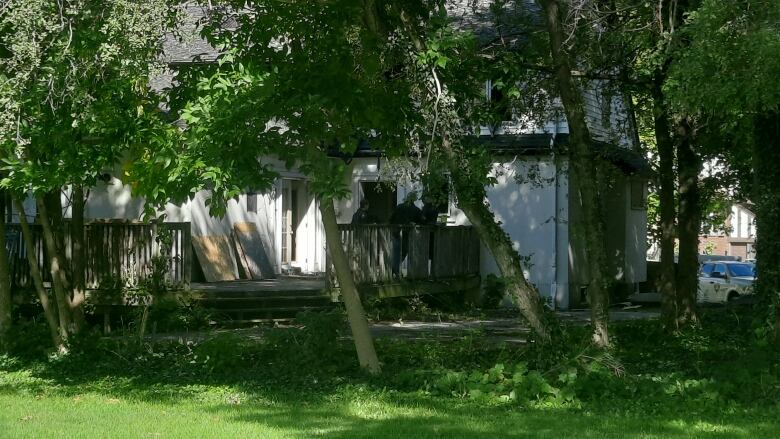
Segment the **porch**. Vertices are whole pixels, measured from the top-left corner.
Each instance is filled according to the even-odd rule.
[[[480,242],[476,233],[471,226],[436,226],[369,224],[365,225],[339,225],[341,237],[356,284],[364,297],[376,297],[383,298],[435,293],[460,292],[469,293],[480,287]]]
[[[326,273],[309,276],[281,276],[274,279],[252,280],[243,279],[219,282],[192,282],[191,273],[196,264],[209,263],[194,257],[189,222],[150,224],[121,221],[105,221],[85,224],[85,253],[84,276],[88,290],[121,289],[154,275],[155,268],[165,267],[164,274],[167,281],[188,288],[202,297],[204,305],[225,310],[243,320],[243,313],[272,318],[271,314],[284,314],[285,319],[302,310],[324,308],[328,303],[340,301],[338,285],[333,275],[330,262],[326,262]],[[341,237],[358,288],[364,297],[390,298],[402,296],[476,291],[479,287],[479,240],[471,227],[372,225],[340,225]],[[11,232],[9,245],[13,284],[16,290],[31,290],[32,284],[24,244],[17,225],[8,225]],[[48,287],[50,277],[39,225],[31,225],[34,239],[35,259]],[[67,225],[64,243],[69,270],[73,270],[72,261],[73,245]],[[270,314],[264,310],[284,311]]]

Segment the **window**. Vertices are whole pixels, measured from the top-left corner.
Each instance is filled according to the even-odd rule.
[[[646,210],[646,199],[647,201],[645,186],[645,180],[635,178],[630,180],[630,198],[631,208],[635,210]]]
[[[505,96],[503,83],[491,81],[487,81],[486,88],[487,97],[491,107],[497,118],[503,121],[510,121],[514,119],[513,111],[510,100]]]
[[[705,276],[709,277],[714,268],[714,264],[709,263],[702,265],[701,273],[704,277]]]
[[[726,273],[726,268],[725,264],[716,264],[714,270],[712,271],[713,275],[714,273],[718,273],[722,276],[720,277],[725,277]]]
[[[255,193],[249,193],[247,194],[246,195],[246,208],[247,212],[257,213],[257,194]]]
[[[737,277],[749,277],[754,276],[754,264],[729,264],[728,268],[731,275]]]

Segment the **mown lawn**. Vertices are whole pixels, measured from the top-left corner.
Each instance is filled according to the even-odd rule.
[[[377,345],[386,364],[383,378],[364,377],[355,367],[349,344],[333,345],[318,327],[310,333],[278,333],[264,343],[224,335],[200,344],[170,342],[140,346],[127,341],[89,339],[76,344],[67,357],[45,359],[30,353],[0,356],[0,438],[306,438],[310,437],[355,438],[372,437],[523,438],[676,438],[780,438],[780,361],[773,351],[751,345],[749,327],[735,331],[735,321],[744,322],[746,317],[721,315],[713,318],[720,326],[688,336],[660,339],[653,322],[635,322],[615,327],[618,343],[614,356],[620,365],[618,373],[606,373],[578,351],[554,354],[539,350],[499,347],[480,342],[479,335],[461,342],[432,342],[382,341]],[[444,371],[459,371],[479,377],[498,362],[549,370],[541,375],[552,385],[564,389],[556,363],[583,364],[575,379],[568,381],[575,398],[530,394],[513,401],[493,395],[452,392],[438,384]],[[475,384],[467,379],[462,384],[467,388]],[[532,389],[523,383],[516,389]]]
[[[116,394],[91,392],[81,393],[78,388],[39,387],[37,391],[21,391],[11,383],[13,376],[4,372],[0,377],[3,388],[0,397],[0,438],[229,438],[250,437],[273,438],[302,438],[322,436],[336,438],[395,437],[550,438],[570,437],[595,438],[608,437],[623,438],[708,437],[772,438],[780,437],[780,412],[768,409],[760,410],[710,411],[706,413],[676,413],[673,408],[663,414],[645,415],[637,412],[625,414],[579,409],[532,409],[516,407],[494,407],[448,398],[421,397],[410,394],[390,394],[386,392],[350,389],[309,399],[304,393],[296,400],[265,399],[260,396],[248,397],[229,388],[201,386],[157,390],[162,393],[190,393],[188,397],[155,399],[152,395],[122,397],[124,386],[118,386]]]

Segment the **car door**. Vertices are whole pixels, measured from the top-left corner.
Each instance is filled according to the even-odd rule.
[[[714,268],[714,263],[704,263],[699,273],[698,283],[697,300],[698,302],[703,303],[708,301],[707,299],[711,294],[713,283],[709,282],[711,281],[710,275]]]
[[[725,264],[721,263],[716,263],[708,281],[708,287],[707,302],[714,303],[721,303],[727,301],[728,286],[727,273],[727,268]]]

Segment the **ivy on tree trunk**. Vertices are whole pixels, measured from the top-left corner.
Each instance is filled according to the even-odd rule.
[[[554,67],[554,75],[566,116],[570,135],[570,153],[572,177],[579,192],[579,207],[582,212],[582,223],[572,225],[574,229],[581,237],[587,253],[587,266],[589,278],[588,291],[593,329],[592,339],[595,346],[608,347],[610,343],[608,327],[609,317],[609,293],[606,250],[603,221],[601,216],[603,211],[598,189],[597,175],[599,167],[595,155],[589,130],[585,118],[585,112],[582,95],[574,81],[571,71],[572,62],[564,46],[565,36],[561,20],[562,12],[558,0],[539,0],[544,9]]]
[[[660,271],[656,286],[661,294],[661,318],[664,325],[667,329],[675,330],[677,326],[677,305],[675,263],[675,223],[676,216],[675,197],[674,144],[671,134],[668,109],[664,102],[660,81],[656,81],[652,88],[653,106],[653,116],[655,136],[659,159],[659,170],[658,174],[660,222]]]
[[[756,242],[756,292],[765,302],[770,304],[773,312],[773,334],[776,345],[780,347],[780,227],[780,165],[780,107],[756,116],[753,149],[754,173],[754,190],[753,199],[756,209],[757,237]]]
[[[687,119],[681,119],[675,126],[678,165],[679,193],[678,223],[679,247],[677,278],[677,327],[680,328],[697,324],[696,304],[698,287],[698,243],[701,221],[701,215],[699,181],[699,174],[701,170],[700,160],[694,145],[694,133],[690,123]]]
[[[4,203],[0,203],[1,208],[0,211],[0,349],[8,342],[7,338],[12,325],[12,301],[11,280],[9,266],[8,255],[6,249],[7,245],[6,241],[5,212]],[[0,192],[0,196],[5,195]]]

